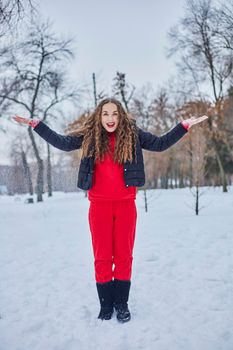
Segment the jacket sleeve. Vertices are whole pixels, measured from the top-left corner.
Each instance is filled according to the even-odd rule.
[[[138,128],[139,133],[139,137],[140,143],[142,148],[146,150],[153,151],[161,152],[167,149],[173,145],[185,135],[188,131],[182,124],[181,122],[165,134],[161,136],[158,136],[153,134],[149,132],[143,131],[142,129]]]
[[[64,151],[70,151],[81,148],[83,139],[83,136],[78,136],[62,135],[57,133],[47,126],[44,122],[40,121],[33,129],[36,133],[42,137],[43,139],[56,148],[57,148]]]

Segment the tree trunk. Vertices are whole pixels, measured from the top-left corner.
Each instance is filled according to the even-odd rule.
[[[28,188],[28,191],[31,196],[33,195],[33,187],[32,183],[31,172],[27,161],[25,152],[23,150],[21,153],[23,166],[24,172],[24,176],[25,176]]]
[[[37,183],[37,198],[37,202],[39,202],[43,201],[43,183],[44,183],[43,179],[44,169],[43,161],[41,158],[38,162],[38,166]]]
[[[193,174],[192,170],[193,158],[193,149],[192,144],[191,137],[189,137],[189,145],[190,149],[189,154],[190,158],[189,156],[189,183],[190,181],[189,187],[192,188],[193,184]]]
[[[179,188],[184,188],[184,179],[182,171],[180,171],[179,178]]]
[[[31,140],[34,152],[36,157],[38,169],[37,178],[36,192],[37,194],[37,202],[39,202],[43,201],[43,184],[44,186],[43,176],[44,170],[43,161],[40,157],[39,153],[34,137],[31,127],[29,125],[28,130],[29,136]]]
[[[93,73],[92,76],[93,82],[93,86],[94,100],[95,108],[97,105],[97,97],[96,86],[96,82],[95,73]]]
[[[208,123],[210,127],[212,138],[212,140],[217,161],[219,167],[221,180],[221,184],[223,187],[223,192],[227,192],[227,184],[225,171],[223,163],[219,150],[217,140],[215,137],[215,135],[211,118],[208,118]],[[220,101],[216,100],[216,103],[218,115],[221,115],[221,105]]]
[[[214,141],[214,145],[216,157],[220,172],[221,184],[223,187],[223,192],[228,192],[227,188],[227,184],[226,175],[223,165],[220,154],[217,147],[216,148],[215,139]]]
[[[47,177],[48,193],[48,197],[51,197],[52,195],[52,176],[51,157],[50,150],[50,146],[47,142],[47,155],[48,153],[47,160]]]
[[[168,189],[169,181],[169,172],[167,171],[165,176],[164,179],[164,188],[167,189]]]
[[[196,215],[200,214],[199,213],[199,185],[196,185],[196,196],[195,211]]]
[[[145,188],[144,191],[144,196],[145,208],[145,212],[149,211],[148,210],[147,196],[147,193]]]

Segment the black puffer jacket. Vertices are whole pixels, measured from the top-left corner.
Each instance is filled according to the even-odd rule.
[[[137,162],[127,162],[123,164],[124,168],[124,180],[126,186],[135,186],[140,187],[145,184],[145,175],[143,157],[142,149],[159,152],[166,150],[183,137],[188,131],[184,128],[180,122],[178,124],[165,134],[161,136],[157,136],[149,132],[145,132],[141,128],[137,127],[138,133],[138,138],[136,148]],[[57,133],[51,129],[44,123],[41,120],[38,125],[33,130],[43,138],[47,142],[57,148],[64,151],[70,151],[78,149],[82,147],[83,136],[76,136],[62,135]],[[84,157],[81,161],[79,169],[77,186],[81,189],[86,190],[90,189],[92,186],[94,167],[94,157]]]

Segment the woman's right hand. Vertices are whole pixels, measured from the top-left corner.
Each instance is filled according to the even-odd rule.
[[[20,123],[26,124],[34,128],[35,128],[40,121],[39,119],[30,119],[21,117],[16,115],[17,116],[12,117],[14,120]]]
[[[15,121],[16,121],[20,123],[21,123],[25,124],[30,125],[30,123],[31,119],[21,117],[17,115],[12,117]]]

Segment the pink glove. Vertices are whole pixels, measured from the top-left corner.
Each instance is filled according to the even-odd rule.
[[[33,128],[35,128],[38,124],[40,121],[41,120],[37,120],[35,119],[33,120],[29,120],[31,121],[27,124],[29,125]]]
[[[182,126],[187,130],[188,130],[190,126],[188,122],[184,120],[184,121],[181,122]]]

